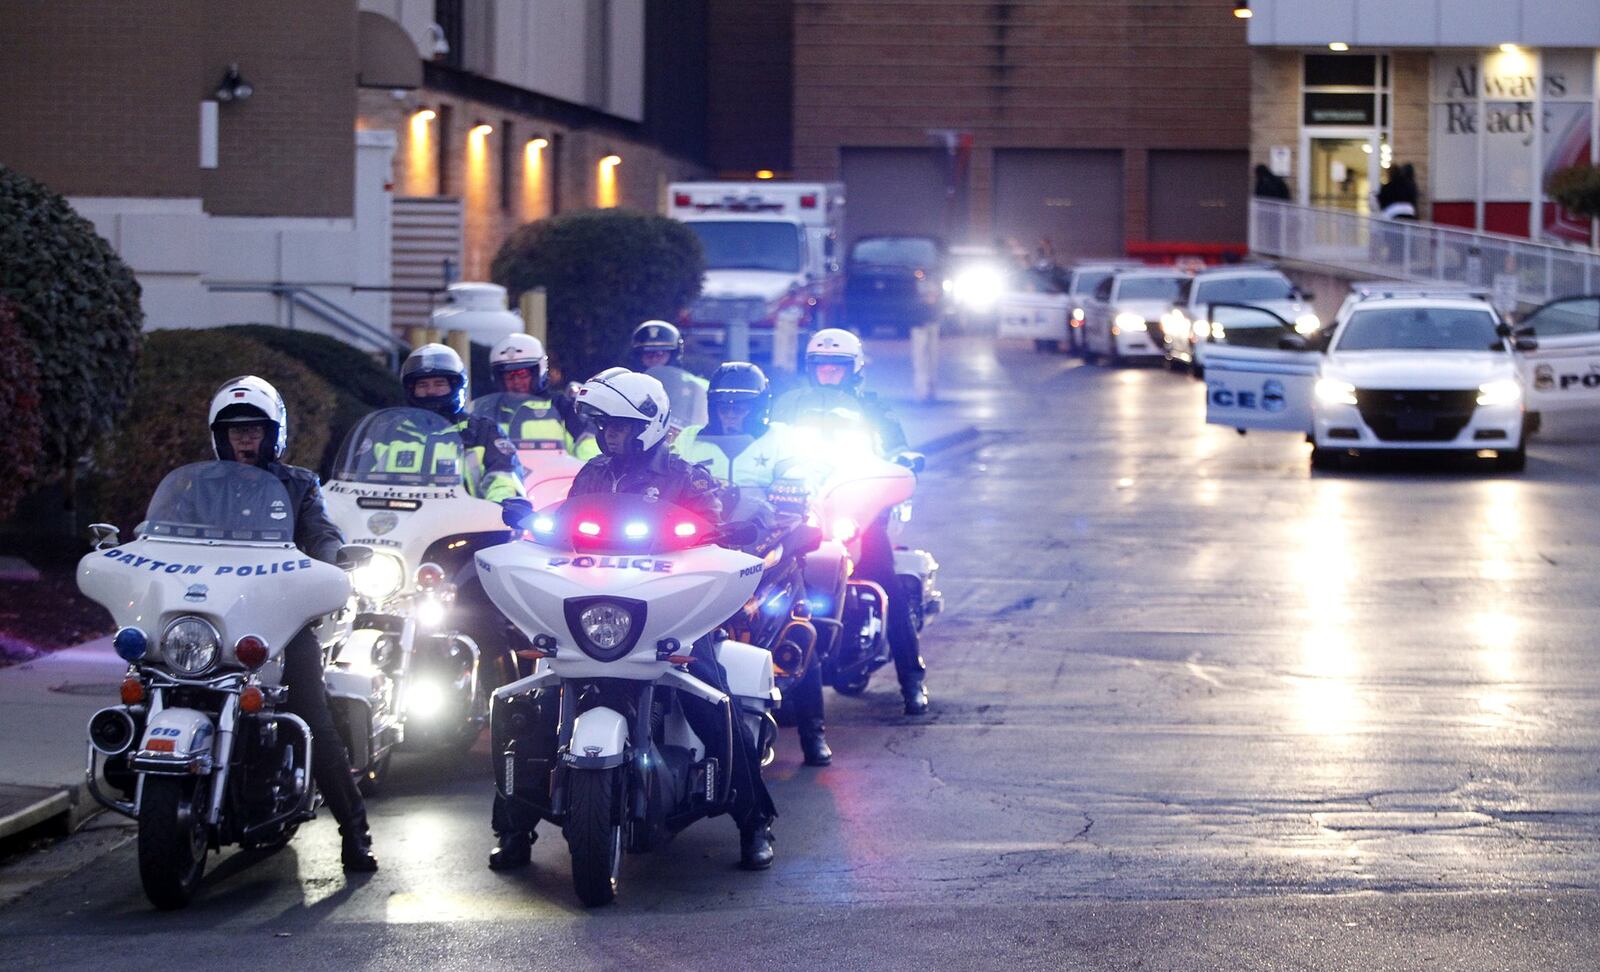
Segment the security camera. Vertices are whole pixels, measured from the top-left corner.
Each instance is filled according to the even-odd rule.
[[[435,59],[442,58],[450,53],[450,47],[443,28],[437,23],[429,23],[427,30],[432,55]]]

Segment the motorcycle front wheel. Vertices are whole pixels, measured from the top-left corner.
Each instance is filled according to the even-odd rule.
[[[144,781],[138,820],[138,860],[141,879],[147,897],[159,910],[175,910],[189,904],[198,888],[204,871],[208,849],[207,827],[204,821],[204,787],[194,781],[171,777],[147,776]]]
[[[622,820],[624,804],[621,793],[622,769],[605,770],[573,770],[568,776],[566,785],[567,807],[563,834],[568,842],[576,894],[585,906],[594,908],[615,900],[624,843]]]

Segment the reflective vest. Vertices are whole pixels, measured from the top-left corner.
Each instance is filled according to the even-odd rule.
[[[448,431],[455,434],[430,434],[419,429],[396,428],[394,438],[373,445],[375,472],[426,475],[433,477],[459,477],[469,495],[494,502],[525,495],[507,454],[488,462],[487,449],[499,448],[498,443],[467,445],[461,436],[469,431],[469,419],[451,425]],[[411,438],[397,438],[403,432],[410,432]]]
[[[693,464],[702,465],[720,481],[743,487],[769,488],[793,455],[787,427],[772,424],[762,436],[754,438],[747,435],[709,436],[701,425],[687,428],[672,443],[673,452]]]

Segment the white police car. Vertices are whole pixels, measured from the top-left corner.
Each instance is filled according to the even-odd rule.
[[[1310,335],[1322,328],[1322,323],[1308,305],[1311,296],[1303,293],[1277,268],[1265,265],[1251,266],[1226,266],[1200,271],[1187,285],[1177,305],[1160,319],[1168,364],[1188,367],[1196,377],[1203,376],[1206,346],[1210,331],[1204,308],[1217,303],[1239,304],[1263,307],[1292,323],[1299,334]]]
[[[1305,433],[1313,443],[1312,466],[1330,468],[1348,455],[1388,451],[1451,451],[1493,455],[1501,469],[1520,471],[1525,465],[1524,419],[1526,396],[1511,331],[1488,302],[1472,295],[1414,293],[1403,295],[1374,294],[1348,306],[1326,341],[1310,342],[1291,323],[1263,308],[1218,303],[1207,310],[1211,328],[1206,370],[1207,422],[1243,429],[1275,429]],[[1533,351],[1538,343],[1528,336],[1515,341],[1520,350]]]
[[[1176,303],[1189,276],[1186,272],[1165,268],[1150,267],[1118,271],[1102,281],[1085,305],[1082,347],[1086,357],[1098,357],[1101,361],[1115,364],[1129,358],[1161,358],[1165,354],[1160,329],[1160,319]]]

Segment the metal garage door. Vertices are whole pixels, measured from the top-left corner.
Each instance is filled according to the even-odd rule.
[[[871,234],[900,234],[929,235],[948,239],[945,154],[941,148],[846,148],[841,149],[841,166],[846,195],[845,236],[850,241]]]
[[[995,202],[994,235],[1013,239],[1031,251],[1047,239],[1058,259],[1099,256],[1120,256],[1124,253],[1123,154],[1116,150],[1058,150],[1004,149],[995,151],[994,196]]]
[[[1149,238],[1153,241],[1244,243],[1247,238],[1246,220],[1250,172],[1248,153],[1243,151],[1151,150],[1148,157],[1149,204],[1148,213]]]

